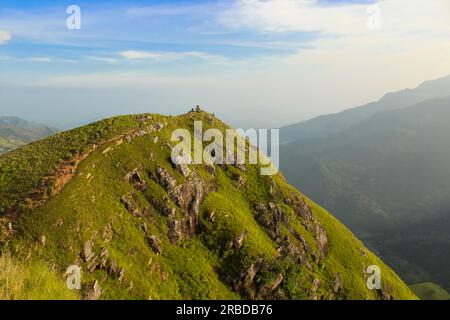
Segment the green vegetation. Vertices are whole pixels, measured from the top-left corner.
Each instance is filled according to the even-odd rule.
[[[378,252],[384,260],[409,283],[432,281],[450,290],[450,256],[447,251],[450,244],[450,199],[447,194],[450,189],[450,150],[449,146],[450,130],[448,123],[450,116],[450,97],[426,101],[407,108],[379,113],[345,131],[326,138],[293,142],[281,147],[281,167],[290,182],[331,212],[371,248]]]
[[[50,135],[56,132],[56,130],[48,127],[23,120],[19,118],[13,117],[4,117],[0,116],[0,154],[10,151],[28,143],[45,137]]]
[[[0,156],[0,209],[4,214],[0,221],[0,248],[5,272],[0,275],[0,297],[7,299],[38,298],[85,298],[92,294],[91,286],[95,280],[101,288],[101,299],[291,299],[417,299],[400,279],[332,216],[287,184],[281,175],[271,177],[259,175],[259,167],[251,164],[242,168],[229,165],[189,166],[191,173],[187,177],[170,162],[171,144],[170,137],[174,129],[181,127],[192,130],[194,120],[203,120],[204,128],[215,127],[224,130],[227,126],[205,112],[192,112],[182,116],[140,115],[116,117],[46,138]],[[82,291],[68,291],[64,288],[66,268],[76,264],[82,268]],[[366,286],[366,266],[378,264],[382,270],[382,290],[370,291]],[[174,187],[166,186],[161,172],[173,179]],[[198,218],[194,225],[189,221]],[[199,203],[198,212],[193,208]]]
[[[420,299],[425,300],[450,300],[450,294],[442,288],[437,285],[436,284],[427,282],[428,283],[423,283],[412,285],[410,287],[411,289]]]
[[[46,298],[44,299],[58,300],[79,299],[77,292],[68,290],[66,285],[62,278],[53,272],[50,267],[43,262],[33,261],[31,265],[26,265],[12,258],[9,253],[3,253],[0,257],[0,300],[32,300]]]

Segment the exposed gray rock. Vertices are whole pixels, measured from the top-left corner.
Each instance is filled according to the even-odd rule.
[[[156,236],[153,235],[148,238],[150,246],[155,253],[159,255],[163,254],[162,253],[162,243],[160,239]]]
[[[281,246],[277,249],[278,252],[282,254],[289,255],[295,259],[299,264],[303,263],[305,260],[305,251],[300,248],[296,245],[290,241],[289,237],[286,236],[284,240],[281,242]]]
[[[235,282],[234,287],[237,292],[241,292],[250,295],[251,299],[254,294],[254,280],[256,275],[259,271],[263,263],[263,258],[258,258],[254,263],[244,270],[240,272],[239,276]]]
[[[175,220],[169,222],[169,232],[168,236],[171,243],[174,244],[181,240],[184,240],[186,237],[186,227],[181,221]]]
[[[120,200],[122,204],[123,204],[127,211],[129,211],[131,213],[137,209],[137,205],[131,200],[126,196],[122,196]]]
[[[137,168],[130,172],[125,175],[124,180],[129,183],[133,184],[133,186],[136,190],[140,191],[146,189],[147,187],[145,180],[142,177],[140,172],[144,169],[143,168],[142,166],[137,167]]]
[[[320,280],[316,278],[316,280],[315,278],[312,284],[311,292],[316,292],[318,288],[319,288],[321,284]]]
[[[97,267],[102,268],[102,269],[106,268],[108,260],[110,255],[107,249],[106,248],[102,248],[101,250],[99,259]]]
[[[158,167],[156,171],[158,182],[164,189],[169,192],[169,191],[174,189],[177,184],[177,180],[164,168],[162,167]]]
[[[120,268],[115,260],[109,259],[106,269],[107,273],[112,277],[116,278],[120,281],[122,282],[124,278],[125,273],[125,269],[124,268]]]
[[[214,185],[211,183],[209,183],[197,176],[192,176],[183,183],[183,184],[176,187],[171,190],[169,190],[169,194],[174,202],[178,205],[181,209],[189,214],[189,231],[191,236],[195,236],[197,228],[199,216],[200,206],[203,202],[208,194],[214,190]]]
[[[269,193],[273,195],[275,192],[276,186],[275,182],[271,176],[269,179],[270,186],[269,184]]]
[[[319,223],[316,223],[315,228],[315,235],[317,243],[317,247],[320,253],[322,258],[326,256],[328,247],[328,238],[326,234],[326,231],[321,227]]]
[[[95,280],[88,286],[86,291],[85,294],[85,299],[88,300],[96,300],[100,299],[102,292],[102,290],[97,280]]]
[[[229,241],[226,245],[226,250],[239,250],[242,246],[245,239],[248,235],[248,231],[246,230],[245,229],[242,233],[233,240]]]
[[[92,240],[88,240],[84,245],[82,249],[82,257],[85,262],[89,262],[95,257],[95,253],[93,250],[93,245],[94,245]]]
[[[278,274],[276,278],[269,284],[262,286],[259,291],[260,294],[265,297],[268,298],[277,287],[283,282],[284,278],[282,274]]]
[[[341,288],[342,284],[341,280],[340,275],[341,274],[337,273],[334,280],[333,285],[333,289],[334,293],[338,293]]]
[[[292,198],[288,198],[286,202],[286,204],[290,205],[296,214],[297,216],[301,217],[304,221],[305,222],[309,222],[313,220],[313,216],[312,212],[303,199],[298,195],[294,193],[292,193]]]
[[[108,223],[105,227],[103,231],[103,239],[106,243],[111,241],[113,238],[114,233],[112,227],[111,223]]]
[[[191,171],[188,165],[192,163],[192,160],[190,155],[186,153],[181,153],[174,159],[173,159],[172,163],[177,170],[185,177],[187,177],[190,175]]]

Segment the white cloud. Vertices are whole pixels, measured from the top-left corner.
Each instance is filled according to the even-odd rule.
[[[261,32],[319,32],[323,35],[337,35],[344,36],[367,33],[367,20],[370,14],[368,4],[346,4],[326,5],[320,4],[318,0],[237,0],[233,6],[218,15],[218,21],[226,27],[234,29],[249,29]],[[391,32],[413,32],[434,31],[442,28],[449,30],[448,22],[450,5],[447,0],[424,1],[420,0],[379,0],[374,4],[382,10],[382,29]]]
[[[365,11],[368,5],[328,6],[320,6],[316,0],[238,0],[230,9],[223,12],[218,18],[219,22],[228,27],[236,29],[254,29],[261,32],[323,32],[336,34],[348,32],[365,26]]]
[[[120,56],[126,59],[131,60],[150,60],[160,62],[174,61],[188,59],[196,59],[205,61],[211,63],[222,63],[228,60],[223,56],[211,54],[203,52],[194,51],[180,52],[161,52],[143,51],[127,50],[119,53]]]
[[[11,38],[11,33],[7,31],[0,30],[0,45],[7,43]]]
[[[163,60],[164,54],[152,52],[139,51],[131,50],[126,50],[128,51],[123,51],[119,53],[119,55],[126,59],[133,60]]]
[[[51,62],[52,60],[52,58],[43,56],[39,57],[32,57],[24,59],[25,61],[36,62]]]
[[[92,56],[87,56],[86,59],[94,61],[102,62],[112,64],[117,64],[118,62],[118,60],[113,58],[104,57]]]
[[[239,0],[230,9],[220,14],[217,21],[227,28],[236,31],[244,30],[275,35],[290,32],[317,32],[317,37],[311,41],[297,42],[298,51],[285,57],[265,58],[266,77],[272,79],[273,91],[283,91],[286,97],[281,100],[288,112],[295,113],[302,109],[311,115],[333,112],[380,98],[384,93],[418,85],[425,80],[438,78],[450,74],[450,2],[446,0],[425,1],[421,0],[385,0],[375,2],[381,13],[380,30],[368,30],[367,25],[369,5],[355,4],[321,5],[315,0]],[[297,99],[297,107],[290,101]],[[310,49],[302,48],[306,43]],[[276,83],[277,77],[282,85]]]

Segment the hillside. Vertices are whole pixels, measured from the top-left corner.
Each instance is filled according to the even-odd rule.
[[[450,294],[443,289],[437,285],[433,283],[420,283],[409,287],[423,300],[450,300]]]
[[[286,143],[301,140],[324,138],[344,131],[366,120],[377,113],[391,110],[395,110],[410,106],[428,100],[450,96],[450,75],[439,79],[425,82],[416,88],[403,90],[389,93],[384,96],[378,101],[369,103],[365,105],[345,110],[339,113],[319,116],[310,120],[288,126],[282,128],[280,136],[282,143]]]
[[[398,277],[331,215],[290,186],[280,174],[272,177],[259,175],[259,166],[206,165],[174,166],[170,160],[172,143],[169,138],[175,128],[193,129],[193,120],[203,120],[204,130],[211,126],[223,130],[227,126],[205,112],[192,112],[182,116],[141,115],[116,117],[52,136],[0,156],[0,203],[1,219],[0,298],[131,299],[416,299],[414,295]],[[82,291],[69,291],[65,286],[64,274],[71,264],[82,268]],[[366,267],[377,264],[382,270],[382,290],[369,290],[366,286]]]
[[[413,283],[431,281],[439,284],[446,289],[450,289],[450,274],[447,267],[450,263],[448,248],[450,244],[450,200],[448,196],[450,189],[450,128],[447,123],[450,118],[450,97],[426,101],[411,107],[379,113],[353,127],[331,137],[287,144],[281,153],[281,167],[289,181],[330,211],[376,251],[408,281]]]
[[[30,142],[43,138],[52,134],[56,132],[57,130],[49,127],[31,122],[26,121],[22,119],[15,117],[4,117],[0,116],[0,154],[14,149],[19,147]]]

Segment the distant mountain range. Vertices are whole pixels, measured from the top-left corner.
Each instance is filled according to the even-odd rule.
[[[429,81],[414,89],[389,94],[377,102],[336,114],[321,117],[282,129],[281,133],[284,144],[281,151],[281,168],[288,180],[333,213],[368,245],[382,256],[409,283],[432,281],[449,290],[450,286],[450,233],[450,117],[450,76],[434,81]]]
[[[27,121],[17,117],[10,117],[0,116],[0,154],[17,148],[23,145],[50,135],[56,132],[58,130],[47,126]]]
[[[450,96],[450,75],[440,79],[426,82],[414,89],[407,89],[400,91],[387,94],[379,100],[368,104],[343,111],[339,113],[319,116],[310,120],[288,126],[281,129],[281,142],[286,143],[305,139],[326,137],[343,131],[365,120],[371,116],[383,111],[393,110],[407,107],[426,100],[442,97]]]

